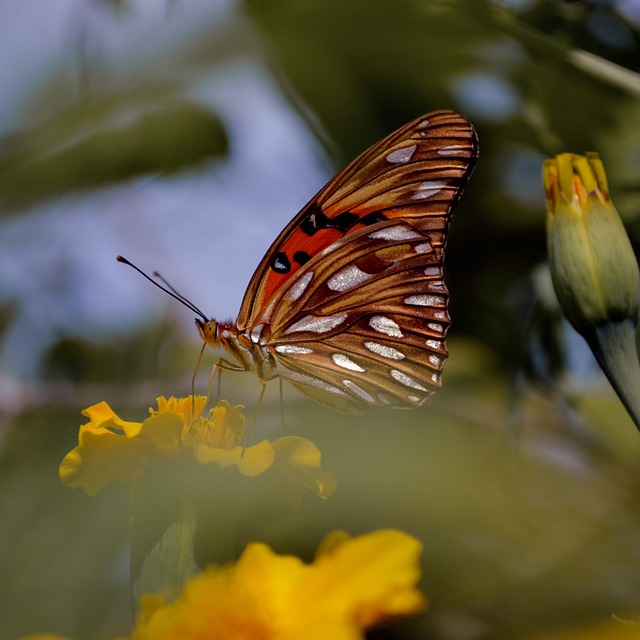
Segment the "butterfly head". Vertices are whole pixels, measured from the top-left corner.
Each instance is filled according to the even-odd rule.
[[[208,320],[197,318],[196,317],[195,322],[199,332],[204,342],[214,347],[220,346],[220,324],[215,320]]]

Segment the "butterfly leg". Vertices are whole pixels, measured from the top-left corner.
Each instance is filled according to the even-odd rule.
[[[195,413],[195,384],[197,373],[200,367],[206,345],[206,343],[203,343],[192,378],[191,383],[192,410],[192,415],[196,414]],[[210,396],[209,391],[207,394],[207,400]]]
[[[242,455],[243,457],[246,443],[251,433],[253,426],[255,422],[263,399],[266,389],[266,382],[260,379],[261,387],[261,391],[256,405],[253,411],[251,416],[248,421],[248,425],[244,437],[244,441]]]
[[[279,399],[280,409],[281,425],[283,433],[287,432],[284,412],[283,391],[283,385],[282,378],[278,377],[279,387]]]
[[[221,390],[222,371],[226,370],[231,371],[242,372],[246,370],[243,367],[235,363],[233,363],[223,358],[219,358],[213,365],[209,381],[208,392],[208,397],[211,398],[211,390],[213,386],[213,382],[216,372],[218,372],[218,385],[217,385],[215,401],[216,403],[220,400]]]

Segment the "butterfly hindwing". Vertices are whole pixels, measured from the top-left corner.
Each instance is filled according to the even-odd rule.
[[[277,363],[278,374],[323,404],[346,410],[359,410],[368,405],[404,407],[416,406],[440,386],[440,372],[447,353],[444,338],[449,325],[447,306],[448,294],[442,278],[443,233],[439,232],[422,232],[405,223],[386,221],[345,237],[326,253],[317,256],[304,266],[274,300],[269,316],[270,334],[266,341]]]

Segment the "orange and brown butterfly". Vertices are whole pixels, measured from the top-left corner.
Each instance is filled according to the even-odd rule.
[[[474,127],[460,114],[442,109],[417,118],[372,146],[341,171],[294,217],[269,248],[250,281],[236,322],[222,322],[204,317],[195,321],[205,343],[223,348],[238,361],[237,367],[221,359],[222,366],[255,372],[263,383],[279,376],[319,403],[341,411],[358,412],[369,406],[416,407],[438,388],[446,353],[445,336],[450,324],[447,289],[443,279],[444,250],[451,212],[473,170],[479,152]]]

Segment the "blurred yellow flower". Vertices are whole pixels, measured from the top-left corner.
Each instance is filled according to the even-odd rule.
[[[132,636],[133,640],[321,640],[361,640],[366,630],[399,617],[422,612],[426,606],[426,599],[415,587],[420,577],[419,556],[423,547],[419,541],[399,531],[381,530],[351,539],[344,534],[336,534],[322,545],[314,563],[309,566],[293,556],[279,556],[263,543],[249,544],[235,566],[211,566],[202,574],[192,579],[174,602],[167,603],[159,595],[146,595],[141,600],[141,609]]]
[[[149,408],[150,417],[142,422],[131,422],[120,419],[106,402],[101,402],[86,409],[82,412],[90,421],[79,429],[79,444],[63,458],[59,471],[61,480],[71,488],[83,488],[87,494],[94,495],[112,482],[130,482],[141,475],[152,466],[170,460],[193,460],[202,465],[215,465],[221,468],[233,466],[245,477],[255,477],[273,467],[320,496],[328,497],[336,487],[335,474],[321,470],[321,454],[315,445],[307,440],[290,436],[272,441],[264,440],[252,446],[245,446],[246,422],[241,406],[222,401],[205,414],[206,396],[191,396],[184,398],[157,398],[157,409]],[[306,456],[291,456],[291,450],[306,451]]]

